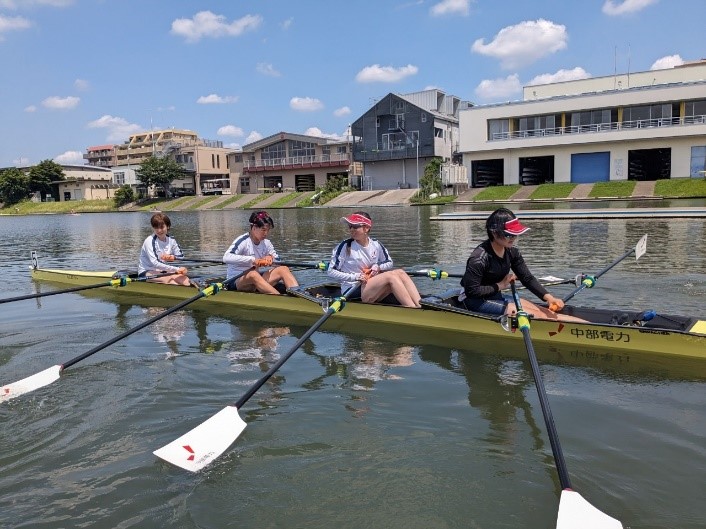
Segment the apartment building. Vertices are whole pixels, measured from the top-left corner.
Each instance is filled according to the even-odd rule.
[[[127,184],[136,188],[140,185],[135,175],[143,161],[152,156],[163,157],[171,157],[184,168],[184,177],[173,181],[171,186],[182,191],[187,190],[196,194],[212,189],[216,186],[223,192],[230,192],[228,160],[227,155],[232,150],[223,147],[222,142],[199,138],[196,132],[183,129],[163,129],[143,132],[131,135],[125,143],[114,145],[105,145],[89,147],[83,156],[89,165],[113,168],[114,183],[121,185]]]
[[[523,101],[471,107],[460,112],[460,150],[473,187],[508,184],[537,184],[549,182],[589,183],[613,180],[653,180],[669,178],[702,177],[706,162],[706,61],[698,61],[675,68],[524,87]]]
[[[459,112],[471,104],[453,95],[448,95],[437,88],[403,95],[390,93],[378,101],[350,126],[353,139],[353,161],[362,164],[363,172],[361,187],[367,190],[380,189],[417,188],[425,166],[433,157],[440,157],[447,166],[461,159],[457,154],[459,147]],[[459,171],[447,171],[446,174],[459,174]]]
[[[228,156],[231,175],[231,181],[235,186],[237,193],[257,193],[283,190],[305,192],[323,186],[331,177],[340,176],[350,180],[354,175],[354,169],[351,165],[350,142],[344,140],[338,141],[320,137],[280,132],[270,136],[243,146],[242,151],[232,152]]]

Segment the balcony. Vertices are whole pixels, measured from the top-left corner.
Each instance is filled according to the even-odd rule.
[[[351,163],[350,154],[333,154],[331,155],[322,155],[280,158],[271,160],[243,160],[243,172],[247,174],[268,171],[272,171],[287,170],[305,168],[323,168],[348,167]]]
[[[531,138],[581,134],[590,134],[602,132],[610,132],[628,130],[667,127],[679,127],[693,125],[706,124],[706,115],[699,115],[695,116],[688,116],[683,118],[673,117],[605,123],[586,125],[551,128],[495,133],[491,134],[490,141],[498,141]]]

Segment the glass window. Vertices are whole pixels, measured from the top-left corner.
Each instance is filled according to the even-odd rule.
[[[706,146],[693,146],[691,149],[691,157],[690,172],[692,178],[706,178],[706,161]]]
[[[695,116],[701,116],[706,115],[706,100],[698,100],[696,101],[689,101],[685,103],[685,115],[690,117]]]
[[[501,139],[507,138],[509,131],[509,119],[495,119],[488,121],[488,139],[492,141],[492,140]]]
[[[264,161],[276,160],[279,161],[287,157],[286,148],[286,142],[281,141],[274,144],[267,146],[262,149],[261,155],[261,159]]]
[[[315,156],[315,144],[310,142],[301,141],[295,140],[289,140],[289,156],[294,157]]]

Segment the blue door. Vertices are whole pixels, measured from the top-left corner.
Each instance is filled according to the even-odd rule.
[[[572,154],[571,163],[571,183],[592,183],[610,180],[610,152],[598,152],[596,153],[590,153]]]

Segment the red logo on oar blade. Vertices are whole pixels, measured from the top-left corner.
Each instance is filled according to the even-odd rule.
[[[188,445],[184,445],[183,448],[188,451],[191,455],[186,459],[189,461],[193,461],[195,458],[195,453],[193,449]]]
[[[563,330],[564,326],[564,324],[560,323],[558,327],[557,331],[551,331],[548,333],[550,337],[555,335],[559,333]]]

